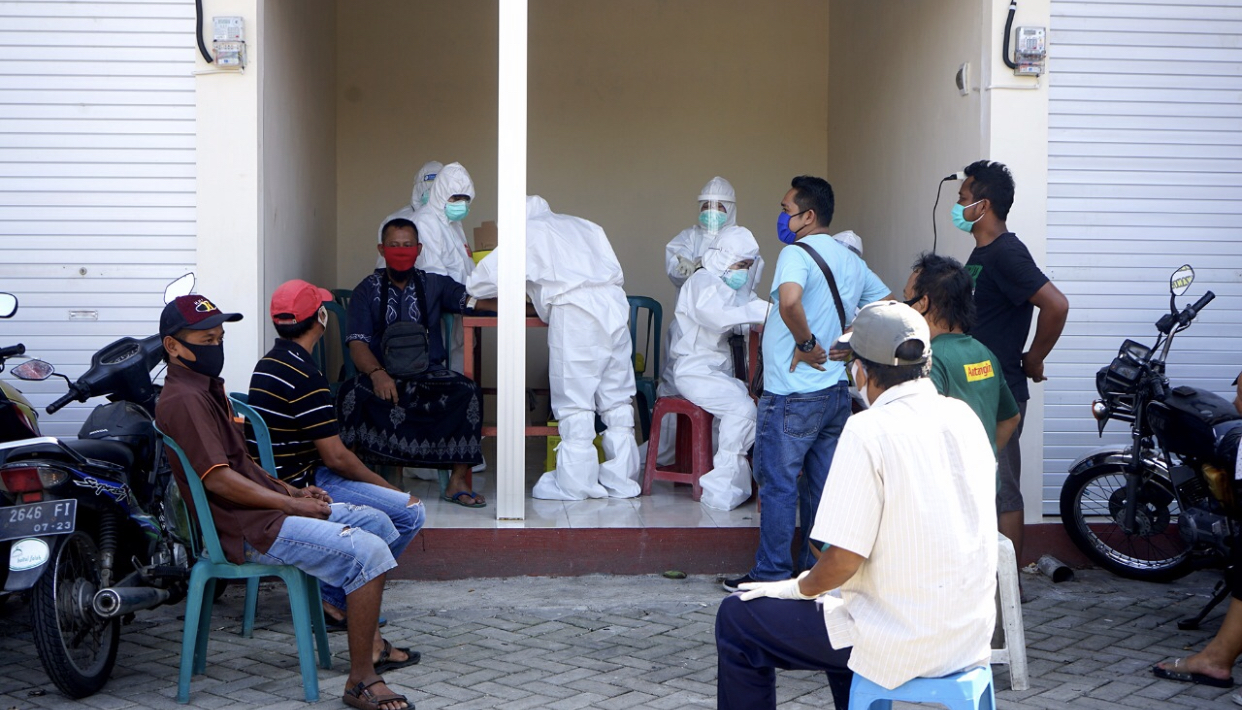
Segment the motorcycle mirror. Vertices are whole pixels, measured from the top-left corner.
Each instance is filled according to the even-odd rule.
[[[194,273],[190,272],[170,283],[166,288],[164,294],[164,303],[167,304],[181,296],[190,295],[193,291],[196,281]]]
[[[1193,269],[1188,263],[1175,270],[1170,279],[1170,291],[1173,296],[1181,296],[1185,294],[1195,279],[1195,274]]]
[[[31,359],[15,367],[10,370],[11,374],[19,379],[27,381],[42,381],[48,379],[55,373],[54,366],[43,360]]]
[[[7,293],[0,293],[0,318],[10,318],[18,311],[18,301],[15,295]]]

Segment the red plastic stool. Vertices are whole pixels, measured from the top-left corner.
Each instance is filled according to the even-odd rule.
[[[652,482],[657,479],[692,484],[692,499],[698,501],[701,496],[700,477],[712,469],[712,433],[713,415],[681,397],[663,397],[656,400],[651,422],[651,432],[648,442],[648,450],[642,489],[642,495],[650,495]],[[661,467],[657,463],[662,422],[666,414],[675,414],[678,419],[675,461],[671,466]]]

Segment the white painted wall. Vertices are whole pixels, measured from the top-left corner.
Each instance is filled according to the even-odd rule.
[[[329,289],[336,286],[336,45],[335,40],[336,0],[264,0],[262,7],[262,64],[260,68],[260,131],[261,239],[264,258],[261,294],[265,306],[256,315],[264,323],[263,347],[269,346],[275,336],[266,305],[274,289],[289,279],[303,279]]]
[[[866,262],[899,296],[917,255],[933,248],[932,213],[935,190],[940,179],[982,156],[979,74],[982,17],[978,2],[911,3],[900,0],[857,1],[834,0],[831,4],[828,177],[836,192],[837,212],[832,231],[851,229],[863,237]],[[945,184],[937,216],[939,252],[965,260],[974,244],[971,238],[954,228],[948,215],[956,197],[957,183]],[[972,88],[967,96],[961,96],[953,80],[961,63],[972,64]]]
[[[226,326],[226,362],[223,375],[229,389],[246,389],[255,362],[262,353],[263,316],[267,306],[261,290],[260,200],[259,77],[264,61],[258,0],[204,0],[206,26],[210,32],[210,17],[228,15],[244,17],[250,63],[244,72],[217,70],[196,54],[191,33],[182,50],[194,53],[196,68],[201,72],[196,78],[197,232],[198,292],[211,298],[222,310],[243,313],[246,320]]]
[[[0,289],[18,294],[21,309],[13,320],[0,321],[0,344],[25,343],[31,356],[44,358],[73,378],[83,373],[95,350],[122,336],[143,337],[157,331],[164,285],[195,267],[195,143],[196,119],[193,71],[193,3],[158,0],[144,3],[6,2],[0,4]],[[98,399],[42,418],[44,433],[72,437]],[[65,391],[64,381],[56,379],[41,383],[19,383],[40,410]],[[98,320],[70,320],[72,311],[95,313]]]

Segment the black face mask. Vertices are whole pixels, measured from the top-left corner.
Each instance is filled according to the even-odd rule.
[[[214,345],[196,345],[178,339],[177,342],[194,354],[196,358],[193,362],[177,356],[181,363],[194,372],[212,378],[219,377],[224,365],[224,352],[222,344]]]

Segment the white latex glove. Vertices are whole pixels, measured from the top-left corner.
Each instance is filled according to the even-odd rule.
[[[677,265],[675,268],[676,274],[680,277],[687,278],[694,272],[697,267],[697,263],[679,255]]]
[[[799,581],[809,574],[809,570],[800,574],[797,578],[773,582],[752,582],[739,585],[739,589],[744,591],[740,599],[747,601],[762,597],[766,597],[778,599],[801,600],[811,600],[817,598],[816,596],[804,596],[799,589]]]

